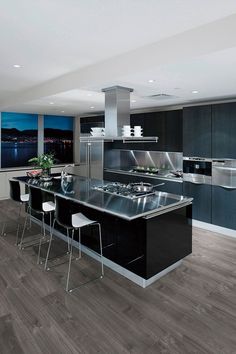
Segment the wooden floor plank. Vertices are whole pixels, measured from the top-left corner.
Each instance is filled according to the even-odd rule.
[[[236,354],[236,240],[207,231],[195,228],[193,238],[193,253],[185,259],[181,266],[146,289],[141,288],[118,274],[106,268],[104,279],[86,284],[70,295],[64,291],[67,268],[66,263],[47,272],[43,271],[43,267],[36,264],[37,255],[32,247],[21,251],[15,246],[15,234],[13,230],[0,240],[0,353],[53,354],[91,354],[95,353],[114,354],[144,353],[187,354]],[[89,278],[99,266],[87,256],[83,256],[82,261],[72,265],[72,281],[75,285],[82,280]],[[9,217],[13,220],[17,213],[17,207],[12,201],[0,201],[0,222]],[[33,231],[39,232],[36,226]]]

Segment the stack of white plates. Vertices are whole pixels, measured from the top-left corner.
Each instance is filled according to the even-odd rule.
[[[133,130],[130,125],[124,125],[122,129],[122,136],[125,137],[131,137],[132,135]]]
[[[134,136],[137,137],[142,137],[143,135],[143,130],[141,126],[134,126]]]
[[[92,129],[91,127],[91,132],[90,132],[92,136],[96,137],[100,137],[105,136],[105,129],[103,128],[97,127],[93,127]]]

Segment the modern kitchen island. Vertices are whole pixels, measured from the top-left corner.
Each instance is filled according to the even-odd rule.
[[[101,223],[102,229],[104,264],[143,287],[147,286],[179,265],[182,259],[192,252],[192,199],[155,190],[151,193],[144,195],[130,195],[130,189],[123,185],[119,186],[117,192],[117,184],[102,180],[88,179],[84,177],[74,176],[62,183],[60,176],[54,176],[51,181],[45,182],[39,179],[34,179],[26,177],[15,177],[22,183],[42,189],[45,195],[45,200],[52,200],[57,193],[71,200],[71,213],[82,212],[88,217]],[[81,229],[82,250],[93,257],[98,258],[98,246],[95,227]],[[57,235],[63,237],[64,229],[57,229]]]

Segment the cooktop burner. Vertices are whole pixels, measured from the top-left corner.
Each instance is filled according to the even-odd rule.
[[[115,195],[128,198],[130,199],[134,199],[151,195],[155,194],[155,192],[139,192],[135,191],[133,186],[130,184],[124,184],[117,182],[113,182],[111,183],[95,187],[92,189]]]

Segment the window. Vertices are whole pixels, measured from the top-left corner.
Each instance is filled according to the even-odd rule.
[[[44,115],[44,153],[53,153],[56,163],[69,163],[73,162],[73,123],[74,121],[73,117],[58,116]]]
[[[33,157],[37,156],[38,144],[37,138],[38,134],[38,115],[32,114],[17,113],[7,112],[1,112],[1,167],[3,168],[24,166],[28,166],[28,160]]]

